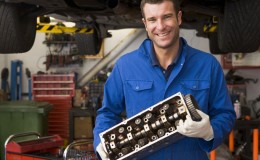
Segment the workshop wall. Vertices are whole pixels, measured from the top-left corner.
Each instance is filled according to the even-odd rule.
[[[3,54],[0,54],[0,67],[1,69],[5,67],[6,66],[5,62],[6,62],[5,58],[7,57]]]
[[[25,53],[14,54],[2,55],[4,57],[0,59],[5,62],[3,66],[6,66],[10,72],[11,64],[11,60],[21,60],[23,63],[23,71],[24,74],[26,68],[30,68],[29,69],[33,75],[39,71],[46,72],[46,67],[44,63],[46,60],[46,56],[48,53],[48,47],[42,42],[45,41],[45,33],[37,33],[35,42],[31,50]],[[118,48],[119,50],[121,45],[126,47],[120,51],[123,53],[131,51],[132,49],[136,49],[139,45],[139,42],[145,38],[140,37],[137,35],[133,35],[136,33],[134,29],[126,29],[122,30],[112,31],[113,37],[105,39],[104,46],[104,57],[108,54],[118,54]],[[85,59],[83,65],[84,66],[75,65],[71,65],[63,67],[64,68],[56,67],[50,68],[46,73],[56,72],[63,73],[76,72],[79,74],[79,78],[85,73],[98,63],[102,59],[94,59]],[[23,92],[24,93],[28,92],[28,83],[27,78],[23,73]],[[130,36],[136,36],[135,41],[131,42],[132,46],[124,43],[131,43],[127,41]],[[10,76],[9,78],[9,85],[10,83]],[[119,45],[119,47],[115,46]],[[138,33],[142,32],[139,31]],[[145,36],[145,31],[144,34]]]
[[[36,33],[36,39],[34,45],[30,51],[26,53],[18,54],[14,54],[4,55],[0,54],[0,67],[3,68],[4,66],[10,68],[11,60],[19,60],[23,61],[23,71],[25,71],[25,68],[29,68],[32,74],[36,73],[39,71],[45,72],[45,58],[48,53],[48,49],[43,42],[45,39],[45,33]],[[105,39],[104,44],[104,57],[108,54],[117,54],[121,53],[118,57],[115,56],[114,60],[109,63],[113,64],[116,59],[122,55],[139,47],[140,43],[147,37],[145,30],[139,30],[136,32],[132,29],[125,29],[121,30],[111,31],[113,37]],[[101,59],[85,59],[83,65],[84,66],[74,65],[61,68],[52,68],[47,72],[72,72],[77,71],[79,78],[85,73],[87,73],[94,66],[99,63]],[[195,30],[181,30],[180,35],[185,38],[190,45],[206,52],[209,52],[209,42],[207,38],[197,37]],[[249,83],[247,86],[247,99],[254,99],[259,96],[260,92],[260,87],[258,83],[256,84]],[[260,79],[260,69],[241,69],[236,72],[240,75],[249,78]],[[23,92],[28,92],[28,87],[27,78],[24,73],[23,80]],[[127,37],[132,37],[135,36],[131,42],[127,41]],[[216,57],[220,62],[220,55],[216,55]],[[123,49],[119,47],[121,46],[125,47]],[[225,69],[225,74],[227,71]],[[117,47],[115,46],[120,45]]]

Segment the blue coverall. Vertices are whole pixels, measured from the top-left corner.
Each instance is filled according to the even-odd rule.
[[[181,48],[181,52],[167,81],[163,74],[161,67],[152,64],[151,58],[151,54],[153,54],[152,41],[146,38],[138,49],[121,57],[116,63],[105,85],[103,102],[102,107],[98,110],[94,132],[94,147],[96,148],[100,141],[99,134],[109,128],[121,122],[121,112],[126,111],[126,116],[130,117],[180,91],[183,95],[192,94],[197,101],[201,110],[205,113],[209,115],[214,134],[214,139],[210,141],[206,141],[203,139],[186,137],[156,152],[150,154],[143,159],[152,160],[208,160],[207,153],[219,146],[233,128],[236,117],[231,100],[229,95],[224,77],[223,71],[218,61],[212,55],[190,47],[184,39],[180,38],[182,42]]]

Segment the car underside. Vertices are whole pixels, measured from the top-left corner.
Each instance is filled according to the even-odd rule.
[[[108,30],[128,28],[144,28],[143,24],[141,20],[140,5],[140,0],[101,0],[97,1],[89,0],[54,0],[50,1],[42,0],[8,0],[4,1],[0,1],[0,32],[9,32],[16,31],[15,42],[9,37],[13,44],[8,44],[8,38],[0,37],[0,43],[3,44],[0,48],[0,53],[10,53],[25,52],[29,50],[33,43],[35,35],[36,18],[40,16],[50,16],[65,21],[75,22],[77,27],[85,27],[95,29],[95,32],[91,39],[99,44],[104,38],[109,37]],[[212,53],[217,54],[232,52],[253,52],[259,48],[260,34],[258,30],[260,26],[259,18],[260,14],[260,0],[181,0],[181,9],[183,12],[183,21],[181,28],[198,30],[197,36],[209,37],[210,41],[210,48]],[[218,29],[211,31],[205,30],[205,26],[209,28],[216,25]],[[24,38],[24,33],[27,33],[27,40],[23,42],[19,42]],[[6,16],[15,20],[7,21]],[[13,27],[6,27],[7,23]],[[9,47],[16,45],[16,49]],[[94,52],[98,53],[98,47]],[[17,26],[23,26],[16,29]],[[83,35],[83,37],[90,35]],[[6,33],[2,35],[7,35]]]

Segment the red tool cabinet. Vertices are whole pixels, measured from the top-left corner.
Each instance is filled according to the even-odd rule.
[[[14,134],[9,136],[5,142],[5,159],[8,160],[62,160],[62,156],[61,151],[62,147],[64,144],[64,139],[63,139],[58,135],[56,135],[41,137],[39,133],[35,132],[27,132],[25,133],[20,133]],[[35,138],[27,140],[20,141],[15,138],[23,137],[27,137],[31,136],[37,136],[37,138]]]
[[[33,96],[34,100],[39,101],[43,101],[48,102],[53,105],[53,109],[49,112],[48,119],[48,135],[52,135],[57,134],[61,136],[63,138],[67,140],[69,139],[69,111],[72,107],[72,99],[75,94],[75,76],[74,72],[69,74],[49,74],[33,75],[32,78],[32,88]]]

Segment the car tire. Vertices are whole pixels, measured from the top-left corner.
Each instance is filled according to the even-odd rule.
[[[99,36],[97,32],[95,30],[93,34],[77,33],[75,34],[75,38],[77,43],[78,49],[80,55],[97,55],[99,52],[101,48],[102,40]]]
[[[28,6],[26,6],[19,4],[9,4],[0,2],[0,36],[0,53],[21,53],[29,51],[32,47],[34,43],[35,39],[36,31],[36,23],[37,17],[33,16],[29,16],[25,14]]]
[[[216,32],[211,32],[213,33],[209,33],[209,42],[210,52],[213,54],[226,54],[226,53],[221,51],[219,47],[218,40],[218,33]]]
[[[260,31],[259,33],[260,23],[259,19],[260,11],[260,0],[226,0],[225,2],[224,15],[220,17],[219,21],[218,30],[218,41],[219,47],[222,51],[227,52],[242,52],[247,53],[256,51],[259,47],[260,41]]]

